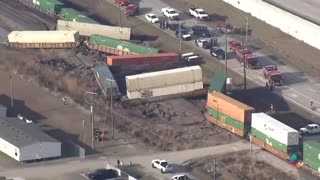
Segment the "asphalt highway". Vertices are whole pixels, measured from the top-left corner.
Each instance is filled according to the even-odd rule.
[[[304,18],[314,22],[318,24],[320,24],[320,10],[319,12],[320,6],[320,1],[316,0],[302,0],[304,1],[298,0],[265,0],[265,1],[275,5],[283,9],[287,10]]]

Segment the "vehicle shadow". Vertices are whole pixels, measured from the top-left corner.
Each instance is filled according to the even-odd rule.
[[[286,65],[276,59],[274,56],[270,56],[270,55],[268,56],[259,56],[259,61],[262,66],[271,65],[275,65],[279,66]]]
[[[139,8],[139,13],[137,14],[142,15],[143,15],[148,13],[152,11],[152,8],[148,7],[141,7],[143,8]]]
[[[312,120],[305,118],[307,117],[302,117],[302,116],[294,112],[278,112],[276,113],[268,113],[269,115],[283,123],[297,130],[298,130],[303,127],[304,127],[309,124],[311,124],[313,123]]]
[[[131,40],[134,41],[138,41],[142,42],[147,41],[154,41],[158,39],[158,36],[155,36],[143,34],[132,34],[131,36]]]
[[[189,168],[186,166],[178,164],[170,164],[170,165],[172,168],[172,172],[170,173],[174,174],[181,173],[189,172]]]
[[[282,76],[284,80],[284,84],[288,86],[290,85],[306,83],[309,81],[305,75],[305,73],[303,72],[284,72],[286,73],[282,73]]]
[[[1,104],[6,107],[7,107],[7,116],[10,117],[17,117],[18,114],[20,114],[26,118],[31,120],[34,122],[38,122],[47,118],[44,116],[34,111],[25,105],[24,101],[15,99],[13,101],[14,107],[12,108],[10,104],[11,104],[11,98],[5,95],[0,95],[0,104]]]
[[[212,14],[208,14],[211,20],[215,22],[218,22],[223,23],[229,18],[227,16],[221,15],[214,13]]]

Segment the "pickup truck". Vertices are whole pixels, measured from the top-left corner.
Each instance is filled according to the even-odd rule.
[[[300,128],[300,133],[304,135],[307,134],[313,134],[320,133],[320,129],[319,125],[315,124],[310,124],[302,128]]]
[[[165,17],[169,18],[173,20],[178,20],[179,18],[179,13],[177,13],[177,11],[175,9],[168,7],[164,8],[162,8],[161,11]]]
[[[196,41],[195,39],[195,44],[200,47],[206,49],[210,49],[212,47],[212,43],[210,42],[206,39],[197,39]]]
[[[129,4],[125,9],[124,14],[130,16],[132,16],[138,13],[139,11],[139,6],[138,6],[134,4]]]
[[[239,41],[229,41],[227,45],[228,45],[229,49],[234,52],[236,52],[238,50],[242,49],[242,43]]]
[[[202,9],[200,8],[189,8],[189,13],[192,17],[193,16],[195,17],[200,19],[198,20],[208,20],[209,18],[208,14]]]
[[[212,36],[210,32],[206,26],[201,26],[198,25],[194,26],[191,28],[193,32],[193,34],[197,35],[201,37],[210,37]]]
[[[231,33],[234,33],[235,31],[235,27],[229,24],[225,25],[227,24],[222,23],[218,23],[217,26],[217,28],[220,32],[225,33],[229,33],[227,34]]]
[[[162,172],[160,173],[164,173],[171,172],[172,171],[172,167],[170,166],[169,165],[167,161],[166,160],[156,159],[154,160],[152,160],[152,167],[155,168],[159,169]]]
[[[276,65],[266,65],[268,66],[263,66],[263,76],[264,76],[266,80],[267,78],[266,86],[275,85],[275,86],[279,86],[283,85],[282,75],[281,74]]]
[[[237,58],[240,63],[243,63],[246,68],[254,69],[258,69],[260,68],[259,59],[258,61],[258,56],[254,55],[250,50],[246,49],[242,50],[237,50],[236,52]]]

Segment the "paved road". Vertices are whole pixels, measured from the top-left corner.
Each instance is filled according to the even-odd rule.
[[[262,52],[258,50],[253,52],[260,57],[259,62],[264,65],[271,64],[276,64],[280,70],[283,74],[284,86],[278,87],[274,91],[274,93],[279,95],[306,110],[312,113],[317,116],[320,116],[320,83],[315,79],[305,73],[299,71],[291,66],[281,64],[281,59],[274,60],[268,55],[262,53]],[[142,0],[140,2],[141,12],[142,14],[138,17],[145,21],[144,15],[143,13],[153,13],[162,18],[161,8],[168,7],[168,5],[159,0]],[[260,86],[265,86],[265,80],[262,75],[262,70],[255,70],[247,69],[247,78],[255,83]],[[241,75],[243,75],[243,69],[241,64],[234,58],[235,54],[229,53],[228,65],[229,69],[236,72]],[[190,27],[199,24],[196,20],[187,14],[180,11],[180,15],[182,20],[185,24],[185,26]],[[211,29],[212,33],[218,36],[218,42],[223,45],[225,44],[224,36],[219,32],[215,29]],[[192,41],[186,42],[196,48],[200,49],[205,53],[209,54],[209,50],[204,50],[200,48],[195,46],[193,39]],[[310,109],[310,100],[313,100],[313,110]],[[165,30],[171,35],[174,36],[173,32],[169,32],[169,30]],[[235,39],[229,37],[228,41]],[[153,26],[159,27],[158,23]],[[214,59],[210,59],[206,61],[211,61]],[[224,63],[224,60],[219,62]]]
[[[59,160],[48,165],[43,163],[26,165],[22,168],[16,168],[8,169],[4,168],[0,169],[0,174],[7,177],[14,176],[20,176],[27,179],[31,178],[34,179],[38,179],[50,177],[55,177],[64,176],[73,172],[86,172],[89,170],[105,167],[107,161],[111,163],[116,163],[116,159],[120,159],[126,164],[131,161],[134,164],[139,164],[143,166],[146,172],[151,172],[154,177],[161,177],[158,179],[167,179],[173,175],[171,174],[166,174],[164,175],[159,172],[151,167],[151,160],[157,158],[167,159],[168,160],[177,167],[181,164],[191,159],[203,157],[211,155],[217,155],[229,153],[246,150],[250,150],[250,145],[247,141],[242,142],[241,142],[205,148],[195,149],[176,152],[166,152],[149,155],[132,156],[124,157],[101,157],[84,160],[83,161],[77,160]],[[255,150],[258,147],[254,146]],[[180,167],[179,170],[183,170]]]
[[[313,21],[316,23],[320,24],[320,10],[319,12],[320,6],[320,1],[318,0],[273,0],[264,0],[266,1],[277,6],[286,10],[288,10],[311,21]]]

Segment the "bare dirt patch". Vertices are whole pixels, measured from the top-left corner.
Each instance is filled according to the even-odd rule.
[[[248,152],[240,152],[242,153],[230,154],[225,155],[222,157],[208,157],[192,161],[188,164],[191,169],[192,173],[200,179],[204,180],[208,179],[212,179],[214,175],[214,161],[216,165],[216,169],[215,171],[217,179],[225,180],[236,179],[243,179],[254,180],[258,179],[262,180],[273,179],[299,179],[295,176],[287,173],[282,170],[282,171],[263,161],[255,158],[253,155]]]

